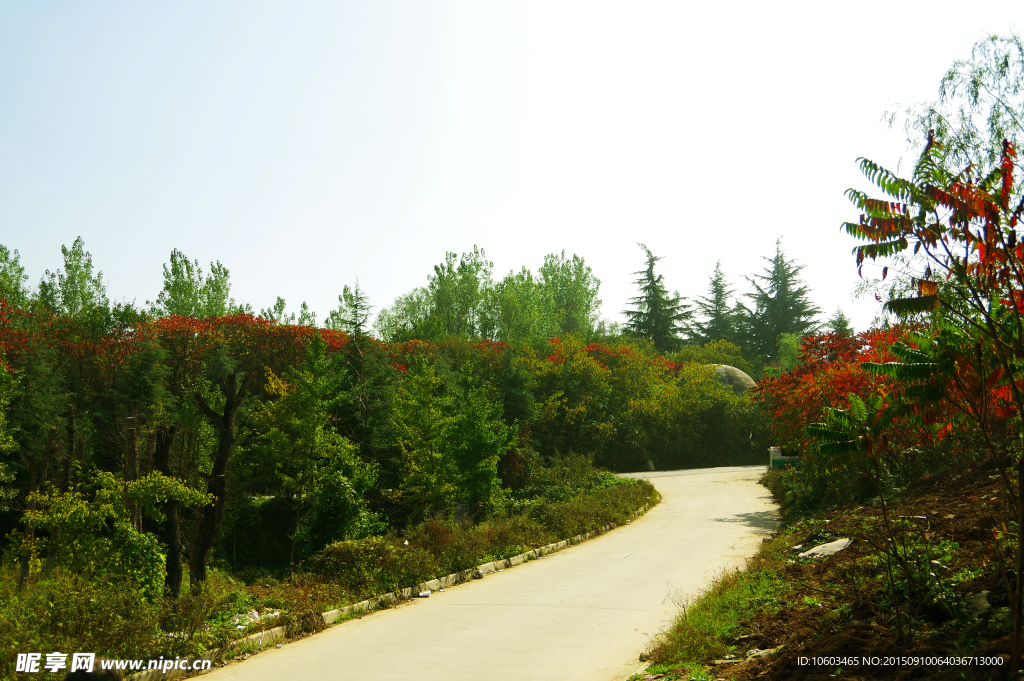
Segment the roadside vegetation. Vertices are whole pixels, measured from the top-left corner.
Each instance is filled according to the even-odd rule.
[[[666,288],[656,257],[645,248],[627,325],[619,328],[599,320],[598,282],[579,256],[549,255],[535,276],[526,270],[494,282],[482,250],[446,258],[422,288],[398,299],[369,326],[371,306],[361,289],[344,288],[337,308],[321,321],[305,306],[289,315],[282,300],[258,313],[231,298],[228,270],[215,262],[207,272],[175,250],[164,270],[164,288],[146,306],[109,301],[103,280],[81,240],[62,250],[64,265],[31,288],[16,251],[0,246],[0,674],[11,676],[16,652],[89,651],[120,658],[198,655],[255,630],[285,625],[292,636],[324,626],[318,613],[630,519],[658,499],[649,483],[617,478],[612,472],[763,462],[767,444],[763,405],[715,375],[722,363],[757,375],[781,373],[793,360],[794,337],[818,324],[795,265],[778,249],[748,295],[737,300],[717,267],[709,292],[692,305]]]
[[[856,335],[820,334],[801,338],[798,365],[762,381],[756,390],[772,417],[772,440],[802,458],[797,468],[771,471],[763,481],[780,504],[786,522],[781,532],[764,546],[745,571],[724,575],[706,594],[685,608],[676,624],[650,650],[651,673],[671,678],[1019,678],[1022,661],[1024,574],[1024,463],[1021,422],[1024,407],[1024,252],[1018,232],[1024,197],[1017,153],[1024,131],[1024,46],[1018,37],[992,37],[975,45],[970,59],[955,63],[942,81],[939,101],[907,111],[907,132],[922,146],[909,177],[901,177],[863,158],[859,166],[880,193],[847,192],[862,217],[843,228],[861,243],[853,251],[861,269],[881,259],[880,278],[863,285],[885,305],[873,329]],[[804,552],[839,540],[833,555],[813,557]]]

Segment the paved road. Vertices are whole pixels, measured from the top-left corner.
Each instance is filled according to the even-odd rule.
[[[721,570],[741,565],[776,524],[775,509],[766,490],[755,482],[765,467],[748,467],[634,474],[630,477],[650,477],[664,500],[640,519],[583,544],[404,605],[332,627],[326,631],[214,671],[203,679],[262,681],[301,679],[416,681],[478,681],[488,678],[531,681],[621,681],[639,669],[638,657],[653,636],[670,624],[677,610],[673,598],[694,596]]]

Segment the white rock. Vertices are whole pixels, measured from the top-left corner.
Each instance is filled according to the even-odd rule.
[[[798,558],[821,558],[829,556],[839,552],[847,548],[853,542],[848,538],[842,538],[831,542],[820,545],[798,554]]]

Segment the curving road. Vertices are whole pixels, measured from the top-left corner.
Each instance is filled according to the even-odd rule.
[[[326,631],[214,671],[203,678],[217,680],[278,681],[284,679],[471,681],[487,678],[549,680],[621,681],[642,668],[637,658],[653,636],[670,624],[677,610],[675,601],[695,595],[721,570],[739,566],[777,525],[775,509],[766,490],[756,483],[764,466],[631,474],[627,477],[648,477],[664,497],[662,502],[640,519],[583,544],[404,605],[332,627]]]

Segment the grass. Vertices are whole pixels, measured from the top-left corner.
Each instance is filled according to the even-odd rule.
[[[657,639],[645,657],[652,664],[647,673],[664,673],[683,668],[692,674],[698,674],[707,660],[720,659],[731,654],[738,648],[735,638],[750,632],[744,631],[744,623],[756,613],[773,613],[782,607],[788,588],[784,575],[786,555],[790,542],[781,537],[765,542],[744,570],[736,570],[723,573],[706,592],[691,602],[679,602],[680,613],[671,628]]]
[[[700,598],[680,605],[680,614],[670,629],[655,640],[645,658],[650,662],[646,674],[664,674],[663,680],[692,679],[822,678],[837,671],[802,666],[798,659],[899,655],[917,658],[956,656],[976,657],[989,662],[969,668],[899,666],[843,669],[861,678],[894,679],[927,676],[935,680],[1004,678],[1010,645],[1007,583],[998,553],[1010,554],[1012,538],[995,533],[997,514],[1008,508],[998,476],[979,472],[934,480],[888,505],[888,523],[877,505],[853,503],[805,515],[765,542],[743,571],[724,572]],[[799,558],[799,551],[843,537],[853,540],[845,550],[821,560]],[[972,612],[971,597],[984,590],[988,595],[988,609]],[[747,657],[753,648],[777,650],[769,657]],[[713,662],[731,657],[742,662],[717,665]],[[892,527],[893,538],[889,540],[885,527]]]

